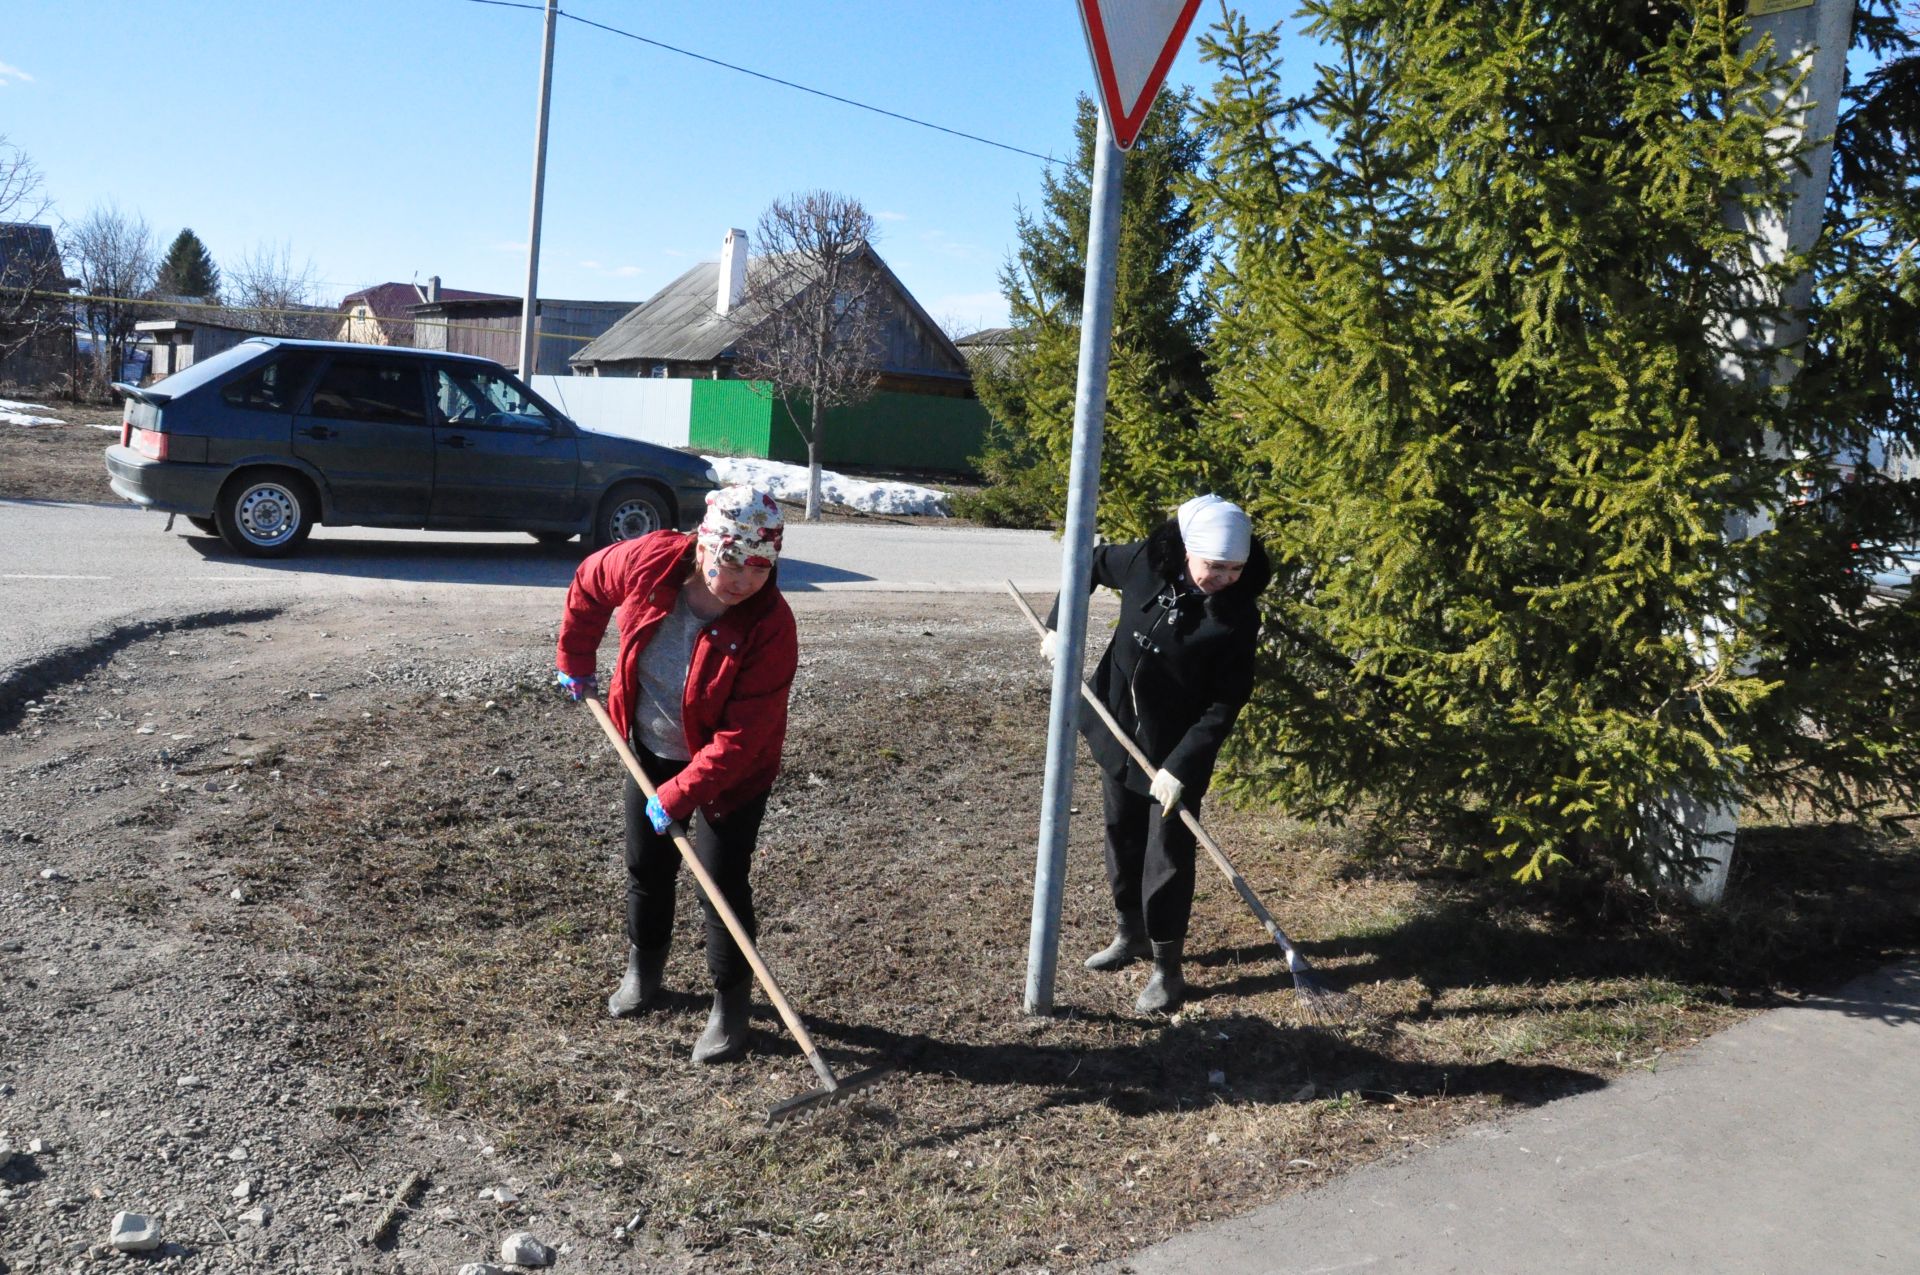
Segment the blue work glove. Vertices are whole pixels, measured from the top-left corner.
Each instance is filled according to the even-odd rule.
[[[672,820],[656,796],[648,799],[645,809],[645,813],[655,832],[665,836],[670,830]]]
[[[563,672],[557,672],[556,683],[574,703],[597,692],[597,682],[595,677],[591,675],[577,680]]]

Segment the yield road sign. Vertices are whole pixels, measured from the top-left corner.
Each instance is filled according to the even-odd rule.
[[[1102,103],[1111,124],[1115,144],[1123,150],[1131,147],[1189,29],[1201,0],[1078,0]]]

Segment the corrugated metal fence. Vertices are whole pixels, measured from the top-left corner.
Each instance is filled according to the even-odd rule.
[[[612,378],[540,375],[530,379],[533,389],[585,429],[677,448],[690,445],[691,379]]]

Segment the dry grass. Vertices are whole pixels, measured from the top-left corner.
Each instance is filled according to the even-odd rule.
[[[118,441],[115,434],[91,424],[119,426],[120,407],[106,408],[53,402],[42,399],[34,401],[48,407],[44,414],[63,421],[62,425],[26,427],[0,424],[0,499],[19,499],[117,503],[120,499],[109,488],[103,453],[107,447]]]
[[[994,682],[984,670],[1026,666],[1020,638],[900,627],[866,634],[871,659],[809,667],[755,873],[765,956],[839,1071],[889,1062],[899,1074],[850,1102],[769,1132],[758,1116],[813,1084],[811,1073],[763,1000],[755,1004],[755,1051],[738,1067],[695,1070],[686,1057],[705,1017],[697,908],[684,879],[668,1007],[631,1022],[608,1021],[601,1006],[620,966],[617,763],[586,715],[529,686],[488,711],[471,699],[416,698],[321,728],[284,760],[286,798],[269,817],[219,834],[254,859],[253,892],[306,924],[265,922],[257,938],[324,956],[312,995],[316,1048],[358,1056],[374,1080],[486,1121],[504,1141],[602,1198],[608,1227],[641,1211],[654,1241],[725,1269],[963,1270],[1078,1266],[1436,1139],[1490,1113],[1590,1089],[1736,1020],[1781,988],[1838,974],[1913,936],[1920,871],[1913,848],[1828,829],[1753,829],[1741,846],[1739,904],[1714,920],[1593,892],[1557,900],[1387,862],[1355,868],[1352,836],[1250,812],[1210,811],[1209,825],[1330,985],[1363,997],[1366,1016],[1330,1031],[1304,1025],[1279,955],[1204,861],[1188,973],[1203,994],[1176,1020],[1140,1021],[1130,1008],[1143,974],[1090,975],[1077,959],[1108,936],[1093,807],[1075,821],[1056,1018],[1020,1013],[1046,696],[1037,676]]]

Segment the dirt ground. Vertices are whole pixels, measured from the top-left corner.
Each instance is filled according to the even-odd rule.
[[[26,427],[0,424],[0,499],[41,500],[69,502],[105,502],[119,500],[109,487],[102,452],[116,442],[121,410],[53,402],[42,415],[58,418],[63,424]]]
[[[104,1241],[119,1209],[160,1219],[159,1270],[450,1272],[524,1229],[560,1250],[558,1270],[1069,1271],[1431,1142],[1475,1121],[1605,1084],[1791,993],[1913,945],[1920,872],[1913,846],[1845,830],[1757,826],[1742,834],[1734,909],[1706,918],[1625,896],[1522,895],[1462,874],[1358,855],[1358,833],[1212,807],[1206,821],[1330,984],[1358,995],[1363,1011],[1329,1029],[1305,1022],[1278,952],[1204,862],[1189,949],[1196,999],[1176,1018],[1143,1019],[1131,1009],[1145,969],[1096,976],[1078,963],[1109,936],[1094,783],[1083,761],[1070,851],[1055,1016],[1021,1012],[1047,691],[1029,632],[998,599],[801,595],[802,656],[784,773],[770,805],[754,874],[764,956],[837,1070],[899,1069],[853,1101],[769,1130],[760,1117],[814,1078],[760,993],[751,1054],[736,1066],[696,1070],[686,1056],[706,1017],[698,909],[684,877],[666,1006],[632,1021],[604,1015],[621,962],[618,763],[587,715],[549,688],[556,609],[492,601],[468,611],[384,602],[292,611],[254,624],[166,632],[74,664],[64,682],[0,721],[0,1142],[0,1273],[115,1265]]]

